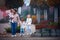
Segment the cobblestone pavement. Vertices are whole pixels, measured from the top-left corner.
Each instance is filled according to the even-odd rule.
[[[14,37],[11,37],[11,34],[9,32],[8,34],[0,35],[0,40],[60,40],[60,37],[33,37],[29,35],[27,36],[19,36],[19,33],[15,34],[18,36]]]

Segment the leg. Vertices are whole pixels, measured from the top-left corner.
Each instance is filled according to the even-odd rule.
[[[15,35],[16,33],[16,29],[17,23],[11,23],[12,35]]]
[[[11,30],[13,36],[14,34],[14,23],[11,23]]]

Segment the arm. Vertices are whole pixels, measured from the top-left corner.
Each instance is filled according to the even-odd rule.
[[[18,14],[17,17],[18,26],[20,26],[21,22]]]

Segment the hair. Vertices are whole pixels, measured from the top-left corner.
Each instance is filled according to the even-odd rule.
[[[29,14],[26,16],[30,15],[31,18],[31,14]]]
[[[22,16],[21,21],[24,21],[24,18]]]
[[[17,8],[14,8],[15,12],[17,12]]]
[[[15,9],[11,9],[11,13],[12,12],[15,14],[16,14],[16,10]],[[15,12],[13,12],[13,11],[14,11]]]

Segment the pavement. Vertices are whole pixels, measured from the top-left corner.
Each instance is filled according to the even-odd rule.
[[[16,35],[18,36],[14,37],[11,37],[11,33],[7,33],[9,34],[0,35],[0,40],[60,40],[60,37],[33,37],[29,35],[21,36],[20,37],[18,32]]]

